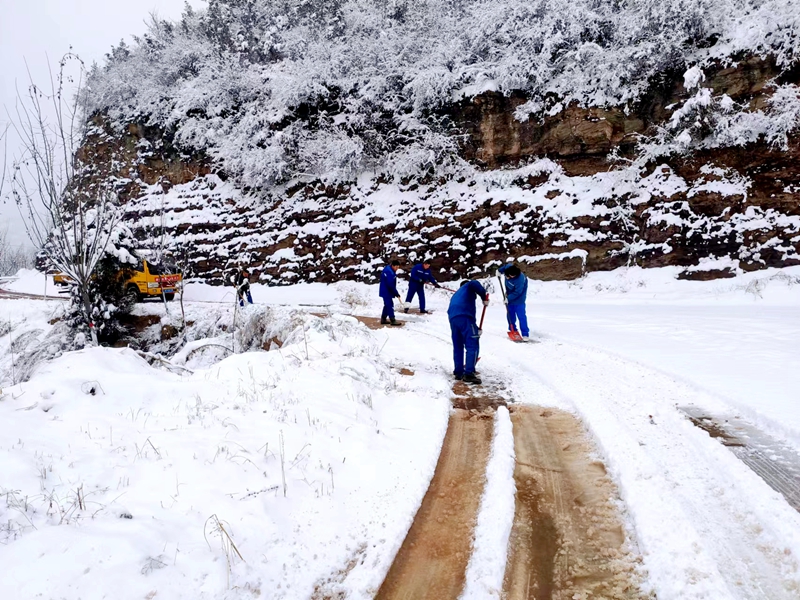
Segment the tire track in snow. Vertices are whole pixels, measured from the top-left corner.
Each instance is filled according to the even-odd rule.
[[[617,493],[601,462],[592,457],[591,446],[580,423],[572,414],[559,410],[528,406],[513,406],[512,411],[516,465],[514,476],[517,490],[516,511],[504,584],[504,598],[511,600],[532,600],[586,598],[603,598],[607,600],[630,600],[650,597],[641,589],[641,576],[637,571],[636,558],[627,544],[620,513],[612,501]]]
[[[522,352],[502,352],[519,374],[513,392],[519,399],[537,402],[549,397],[555,405],[567,403],[580,413],[604,450],[629,509],[655,590],[661,600],[713,598],[790,600],[800,596],[800,579],[797,558],[800,553],[800,518],[777,495],[764,489],[765,484],[714,441],[700,433],[676,411],[675,403],[702,403],[704,394],[665,375],[604,353],[547,340]]]
[[[491,463],[497,471],[487,472],[473,542],[450,550],[471,555],[465,576],[465,586],[461,598],[526,598],[548,599],[598,597],[628,600],[647,597],[640,589],[640,578],[633,553],[626,547],[621,516],[609,498],[617,496],[603,466],[594,457],[582,427],[571,414],[549,410],[541,420],[527,408],[511,407],[515,422],[513,428],[506,409],[501,406],[495,418]],[[458,588],[455,584],[444,590],[431,586],[431,558],[417,549],[440,544],[441,540],[426,539],[422,531],[432,516],[421,509],[398,557],[381,591],[394,584],[391,595],[377,597],[450,599]],[[507,389],[508,373],[496,373],[487,365],[484,380],[488,385],[473,387],[457,382],[453,388],[455,406],[481,422],[493,417],[495,408],[511,397]],[[515,462],[513,450],[501,448],[503,439],[524,458]],[[443,572],[444,579],[454,581],[454,571]],[[536,464],[559,465],[541,471]],[[496,462],[508,463],[505,469],[497,467]],[[515,485],[522,491],[515,500]],[[549,566],[544,574],[540,568],[543,563]],[[435,526],[428,531],[442,534]],[[437,495],[429,491],[426,500]],[[500,435],[503,423],[508,430]],[[511,536],[512,521],[516,533]]]
[[[411,527],[377,595],[375,600],[456,600],[463,589],[475,522],[484,486],[485,472],[492,436],[493,423],[490,417],[470,415],[469,411],[456,408],[451,415],[441,452],[432,481]]]

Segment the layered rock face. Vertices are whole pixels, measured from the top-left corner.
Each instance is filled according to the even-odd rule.
[[[484,169],[472,177],[449,180],[420,179],[401,186],[365,176],[357,182],[333,186],[315,182],[265,190],[241,190],[214,169],[211,161],[198,154],[183,154],[171,144],[169,132],[153,131],[136,124],[115,133],[100,116],[80,157],[89,166],[85,186],[100,178],[114,180],[130,221],[142,239],[163,239],[187,264],[192,275],[220,284],[227,268],[245,264],[263,282],[332,281],[344,278],[375,280],[380,265],[393,256],[415,261],[427,253],[436,268],[455,277],[482,273],[514,256],[530,277],[542,279],[574,279],[589,271],[608,270],[627,265],[683,267],[681,277],[700,279],[732,276],[738,271],[800,264],[800,138],[789,139],[788,150],[763,144],[707,150],[654,162],[634,171],[624,161],[633,156],[637,139],[668,119],[671,107],[688,97],[680,76],[670,74],[657,83],[639,105],[629,110],[567,107],[540,122],[516,120],[514,111],[526,101],[523,96],[486,93],[447,108],[446,114],[463,134],[462,157]],[[705,87],[757,109],[767,101],[777,69],[768,61],[752,58],[734,67],[708,72]]]

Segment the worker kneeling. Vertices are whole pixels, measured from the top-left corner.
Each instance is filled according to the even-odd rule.
[[[479,385],[481,381],[475,372],[476,365],[479,353],[479,339],[481,332],[476,323],[476,301],[479,296],[482,300],[485,307],[489,305],[488,295],[485,289],[477,280],[463,281],[460,288],[453,296],[449,304],[448,313],[452,337],[454,356],[454,375],[456,379]]]

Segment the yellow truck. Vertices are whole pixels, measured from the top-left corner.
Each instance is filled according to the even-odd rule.
[[[60,272],[52,273],[53,279],[53,283],[57,286],[69,286],[73,279],[64,273]]]
[[[176,287],[181,283],[182,275],[171,272],[160,265],[156,265],[144,260],[134,267],[123,267],[116,276],[122,279],[126,298],[132,303],[148,298],[162,298],[162,292],[166,300],[171,302],[174,298]],[[57,273],[53,275],[53,284],[61,286],[69,286],[73,279],[63,273]]]

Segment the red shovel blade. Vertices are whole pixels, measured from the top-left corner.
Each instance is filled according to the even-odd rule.
[[[519,342],[523,341],[522,337],[518,331],[514,330],[515,331],[510,331],[508,332],[508,336],[512,341]]]

